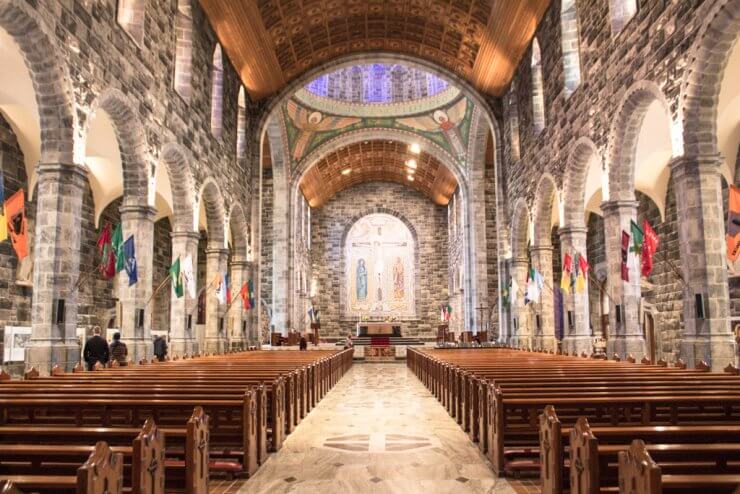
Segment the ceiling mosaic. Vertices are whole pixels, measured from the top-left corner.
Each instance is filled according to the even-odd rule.
[[[458,95],[457,99],[442,106],[429,108],[420,113],[404,115],[368,116],[343,115],[326,111],[322,108],[311,108],[294,98],[288,100],[284,107],[284,119],[291,158],[296,163],[322,144],[346,132],[369,128],[382,129],[396,129],[414,132],[440,146],[461,162],[465,161],[470,125],[474,104],[462,95]]]

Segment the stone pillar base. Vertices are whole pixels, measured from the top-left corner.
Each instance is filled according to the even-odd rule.
[[[538,344],[541,349],[547,350],[556,351],[558,347],[558,343],[557,339],[553,336],[544,336],[539,338]]]
[[[34,367],[39,371],[41,375],[49,375],[51,368],[58,363],[65,371],[70,372],[75,365],[80,362],[81,354],[81,350],[76,340],[66,342],[50,340],[32,340],[26,348],[26,368]]]
[[[685,338],[681,341],[680,348],[680,357],[690,368],[694,368],[699,362],[704,361],[711,365],[712,371],[721,371],[730,363],[736,364],[737,357],[736,352],[736,342],[730,337],[725,338]]]
[[[123,338],[122,336],[121,341],[127,346],[128,354],[128,360],[136,364],[142,359],[150,361],[153,356],[153,340],[151,341],[141,338]]]
[[[606,346],[607,358],[611,359],[615,353],[619,355],[621,359],[625,359],[628,355],[632,355],[638,362],[645,356],[647,355],[645,339],[641,337],[619,337],[617,338],[609,339]]]
[[[576,354],[580,356],[584,351],[589,355],[593,354],[593,338],[589,336],[565,336],[562,341],[561,348],[562,353],[567,352],[571,355]]]
[[[226,339],[220,338],[207,338],[205,342],[204,348],[205,352],[210,353],[222,353],[226,350],[228,343]]]
[[[531,349],[533,348],[534,341],[533,337],[529,336],[513,336],[511,339],[511,345],[518,348]]]
[[[197,352],[194,348],[195,344],[193,340],[186,338],[182,338],[180,339],[171,339],[169,343],[168,354],[170,357],[174,357],[175,355],[182,356],[186,354],[193,354]]]

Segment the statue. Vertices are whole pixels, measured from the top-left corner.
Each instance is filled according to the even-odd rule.
[[[356,270],[356,292],[357,300],[365,300],[367,297],[368,285],[367,270],[364,259],[359,259]]]
[[[402,300],[404,297],[404,267],[400,257],[396,257],[396,259],[393,268],[394,296],[395,300]]]

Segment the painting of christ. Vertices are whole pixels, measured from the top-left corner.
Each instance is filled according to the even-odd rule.
[[[396,259],[393,268],[393,280],[394,298],[397,300],[403,300],[405,292],[404,287],[404,267],[400,257],[396,257]]]
[[[367,297],[368,288],[368,284],[367,269],[365,265],[365,260],[361,258],[358,262],[356,270],[356,296],[357,300],[365,300]]]

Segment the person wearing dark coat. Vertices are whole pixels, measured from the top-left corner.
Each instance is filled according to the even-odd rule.
[[[108,363],[110,353],[108,344],[105,339],[101,337],[101,329],[96,326],[93,330],[93,336],[86,341],[83,352],[83,356],[89,371],[93,370],[95,363],[100,362],[103,366]]]
[[[110,346],[111,359],[117,361],[119,365],[123,366],[127,365],[127,359],[128,353],[126,344],[120,341],[121,337],[120,333],[116,332],[113,336],[113,341]]]
[[[155,338],[153,345],[154,347],[154,354],[160,362],[165,360],[167,354],[168,348],[165,338],[160,335]]]
[[[308,344],[305,335],[301,335],[301,337],[299,343],[299,350],[303,351],[307,350],[307,349]]]

